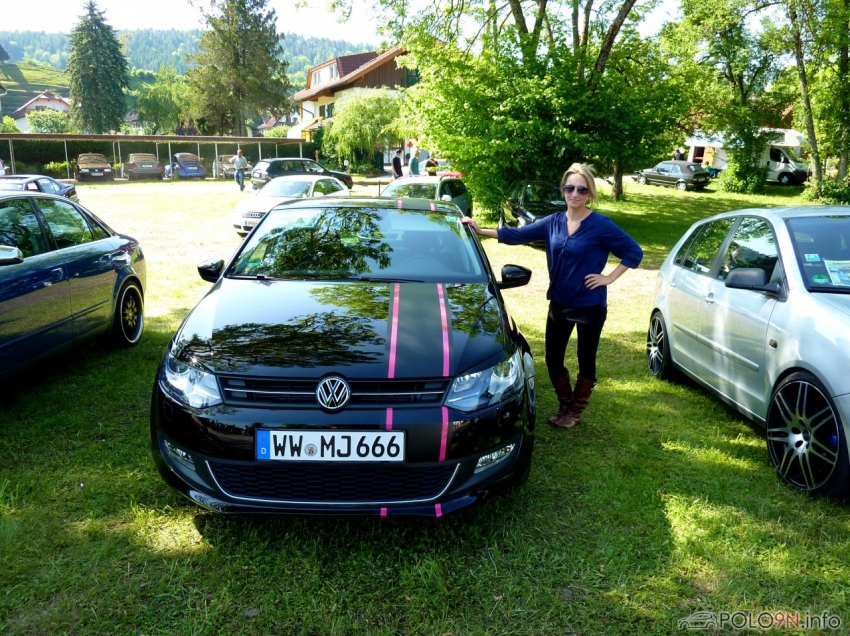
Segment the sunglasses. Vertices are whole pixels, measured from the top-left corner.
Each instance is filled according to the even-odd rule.
[[[587,195],[589,192],[589,188],[585,186],[576,186],[570,184],[563,186],[563,190],[569,195],[575,191],[577,191],[579,195]]]

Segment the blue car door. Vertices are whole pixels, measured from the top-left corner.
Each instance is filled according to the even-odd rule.
[[[116,269],[112,260],[122,256],[113,254],[112,238],[99,226],[90,224],[84,215],[73,203],[60,200],[43,198],[38,201],[44,217],[57,246],[69,280],[71,312],[75,322],[76,334],[81,335],[105,326],[112,317],[112,303],[116,282]]]
[[[28,196],[0,201],[0,245],[17,247],[22,252],[23,262],[0,265],[0,372],[52,350],[73,338],[73,328],[70,318],[70,286],[65,266],[59,254],[50,247],[47,236]]]

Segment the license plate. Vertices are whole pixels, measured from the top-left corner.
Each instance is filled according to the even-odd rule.
[[[142,166],[140,167],[147,168],[152,168],[153,166],[153,164],[142,164]]]
[[[246,220],[245,223],[245,227],[252,227],[256,226],[257,222],[256,220]]]
[[[405,447],[404,431],[358,432],[287,430],[276,431],[261,429],[256,431],[256,460],[261,461],[277,460],[286,461],[312,461],[371,462],[404,461]]]
[[[99,170],[92,170],[92,174],[95,175],[100,175],[103,173]]]

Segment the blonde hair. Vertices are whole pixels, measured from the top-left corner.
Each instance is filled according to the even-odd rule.
[[[598,199],[593,168],[592,164],[573,163],[562,176],[561,185],[562,190],[570,175],[577,174],[583,177],[589,190],[588,203],[589,206],[597,203]]]

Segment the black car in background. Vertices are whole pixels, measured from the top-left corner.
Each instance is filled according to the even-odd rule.
[[[509,194],[502,204],[498,223],[500,228],[506,225],[521,227],[532,223],[543,217],[566,210],[566,204],[558,182],[542,181],[520,181],[512,184]]]
[[[680,160],[671,160],[659,163],[654,167],[637,173],[634,178],[642,185],[647,184],[674,187],[681,191],[692,190],[701,190],[709,184],[710,180],[708,172],[698,163]]]
[[[75,180],[79,182],[86,180],[103,180],[114,181],[115,176],[110,162],[105,156],[99,153],[83,153],[77,156],[75,174]]]
[[[78,201],[78,195],[74,184],[61,182],[48,176],[38,175],[17,174],[13,175],[0,176],[0,191],[9,191],[38,192],[66,197],[74,201]]]
[[[292,174],[321,174],[333,176],[341,181],[349,188],[353,188],[353,180],[350,174],[329,170],[314,160],[306,158],[270,158],[260,160],[251,171],[251,179],[254,189],[258,189],[273,178],[280,176]]]
[[[529,345],[505,309],[500,290],[529,283],[531,271],[514,265],[504,265],[500,282],[494,277],[477,237],[460,223],[461,214],[453,204],[416,199],[330,197],[280,204],[265,215],[228,263],[218,259],[198,266],[201,277],[214,284],[181,325],[167,349],[156,376],[151,409],[152,454],[163,479],[195,503],[216,512],[441,516],[469,505],[506,486],[526,481],[530,469],[536,417],[534,367]]]

